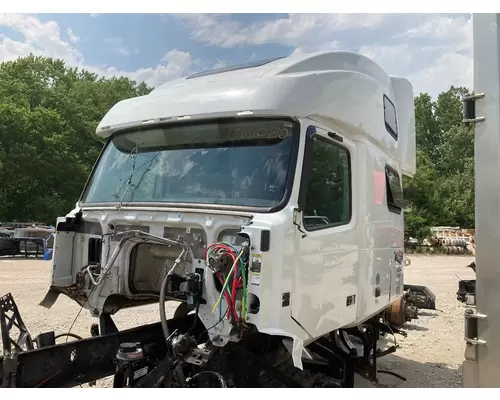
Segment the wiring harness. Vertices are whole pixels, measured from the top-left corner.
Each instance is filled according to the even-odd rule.
[[[247,296],[247,279],[249,255],[249,245],[246,241],[239,252],[229,243],[222,242],[218,242],[207,247],[204,254],[204,259],[207,266],[213,271],[215,276],[221,284],[222,288],[219,297],[212,310],[213,314],[219,307],[220,321],[224,318],[230,319],[233,325],[243,325],[246,318]],[[222,298],[225,298],[227,305],[226,313],[222,315]],[[237,304],[238,298],[241,294],[241,305]]]

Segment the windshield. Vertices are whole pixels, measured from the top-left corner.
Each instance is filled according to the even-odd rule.
[[[83,203],[112,203],[125,204],[130,202],[215,204],[254,207],[273,207],[281,202],[285,195],[294,139],[292,122],[281,120],[249,120],[231,123],[213,123],[144,129],[115,135],[107,144],[82,198]]]

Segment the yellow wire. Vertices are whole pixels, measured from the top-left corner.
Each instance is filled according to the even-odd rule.
[[[220,294],[217,301],[214,306],[212,310],[212,313],[215,313],[215,311],[219,304],[222,298],[224,291],[229,280],[231,276],[233,271],[239,260],[243,254],[243,249],[235,260],[230,270],[224,283]]]

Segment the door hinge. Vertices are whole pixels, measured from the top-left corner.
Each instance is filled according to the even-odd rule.
[[[465,310],[464,316],[465,318],[465,332],[464,337],[465,341],[469,344],[482,345],[486,345],[487,343],[486,341],[479,339],[478,334],[478,320],[485,320],[488,315],[476,313],[475,310],[469,308]]]
[[[475,103],[477,99],[485,98],[485,93],[481,93],[475,94],[474,93],[470,95],[462,97],[463,109],[463,118],[462,123],[474,123],[486,121],[484,116],[476,117]]]

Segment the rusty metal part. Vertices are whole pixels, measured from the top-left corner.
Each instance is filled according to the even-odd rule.
[[[86,269],[88,266],[86,265],[80,269],[77,273],[75,278],[75,282],[65,286],[64,288],[68,291],[68,296],[73,299],[77,298],[76,297],[84,295],[84,293],[83,289],[85,285],[85,276],[87,273]]]
[[[395,326],[399,326],[414,319],[418,319],[418,308],[416,304],[415,298],[411,292],[406,292],[404,297],[401,298],[391,304],[387,311],[387,320],[390,324]]]
[[[401,325],[405,323],[406,322],[405,313],[405,306],[406,300],[405,302],[404,298],[401,298],[396,301],[392,303],[388,311],[388,319],[389,323],[396,325]]]

